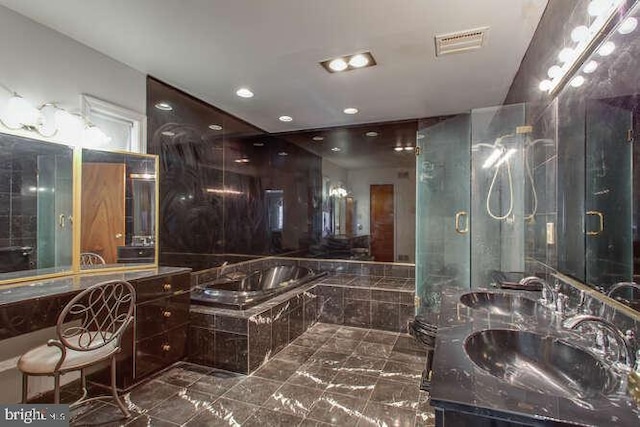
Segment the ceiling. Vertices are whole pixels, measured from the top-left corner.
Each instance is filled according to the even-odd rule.
[[[170,0],[111,0],[107,1],[59,0],[0,0],[0,4],[54,29],[138,70],[153,75],[269,132],[279,132],[454,114],[474,108],[502,104],[548,0],[374,0],[233,0],[192,0],[185,2]],[[490,26],[484,48],[471,52],[435,57],[434,35]],[[318,63],[335,56],[366,51],[372,51],[378,66],[330,75]],[[243,99],[235,95],[236,88],[248,86],[255,92],[255,98]],[[361,110],[356,116],[345,115],[341,110],[353,106]],[[284,123],[277,120],[280,115],[293,116],[293,122]]]

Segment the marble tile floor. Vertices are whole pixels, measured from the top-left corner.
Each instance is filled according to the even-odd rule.
[[[117,407],[109,403],[94,402],[78,409],[71,426],[261,426],[390,426],[435,426],[435,416],[428,402],[428,393],[419,390],[420,375],[425,364],[425,354],[409,335],[319,323],[315,325],[257,371],[248,376],[188,363],[179,363],[123,396],[132,413],[131,419],[123,419]],[[72,399],[72,392],[63,392],[63,398]]]

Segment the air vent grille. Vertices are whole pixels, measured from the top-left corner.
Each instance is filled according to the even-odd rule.
[[[478,49],[482,47],[489,27],[483,27],[479,28],[435,36],[436,52],[436,56],[439,56],[447,54],[458,53]]]

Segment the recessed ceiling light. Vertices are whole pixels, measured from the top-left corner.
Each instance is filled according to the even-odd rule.
[[[254,141],[253,146],[260,147],[264,146],[264,143],[260,142],[255,142]]]
[[[345,71],[348,67],[348,65],[346,61],[342,58],[338,58],[331,60],[328,65],[328,67],[332,70],[336,72]]]
[[[341,148],[337,147],[333,147],[332,146],[331,151],[337,152],[341,151]]]
[[[237,96],[244,98],[250,98],[254,96],[254,94],[250,89],[246,88],[239,88],[236,92]]]
[[[323,141],[324,139],[324,137],[322,136],[316,136],[312,137],[312,140],[315,141]]]
[[[394,151],[399,152],[403,151],[403,147],[399,146],[395,146],[397,147],[394,147]]]
[[[404,150],[407,151],[413,151],[414,149],[414,147],[412,146],[408,146],[404,147]]]
[[[280,151],[282,152],[278,152],[278,155],[281,156],[288,156],[288,153],[284,151]]]
[[[279,117],[279,120],[283,122],[289,122],[293,121],[293,118],[290,116],[284,115]]]
[[[578,87],[582,85],[585,81],[584,77],[579,75],[575,77],[570,81],[570,85],[573,87]]]
[[[582,71],[588,74],[592,73],[597,69],[598,65],[598,64],[596,61],[592,60],[585,64]]]
[[[208,126],[208,128],[215,131],[219,131],[223,129],[224,128],[220,125],[216,124],[212,124]]]
[[[357,108],[353,107],[349,107],[347,108],[346,108],[342,111],[346,114],[353,115],[358,113],[359,111]]]
[[[155,108],[164,111],[169,111],[173,110],[173,108],[169,103],[165,102],[159,102],[155,104]]]
[[[356,68],[360,68],[365,66],[369,64],[369,58],[366,56],[362,54],[356,54],[350,58],[348,64],[352,67]]]
[[[611,54],[615,49],[615,45],[613,42],[609,41],[605,43],[598,49],[598,54],[601,56],[607,56]]]
[[[622,22],[622,23],[618,28],[617,30],[619,33],[624,35],[632,32],[636,29],[638,22],[636,18],[634,17],[630,17],[626,19]]]
[[[160,133],[163,135],[166,136],[175,136],[175,133],[170,131],[164,131]]]
[[[372,131],[370,131],[365,133],[365,136],[370,137],[377,137],[379,135],[378,132]]]

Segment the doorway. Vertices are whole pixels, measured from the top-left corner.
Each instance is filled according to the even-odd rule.
[[[395,215],[394,210],[394,186],[391,183],[382,185],[370,185],[370,219],[371,241],[371,253],[374,261],[383,262],[394,262],[394,252],[395,247],[394,232]]]

